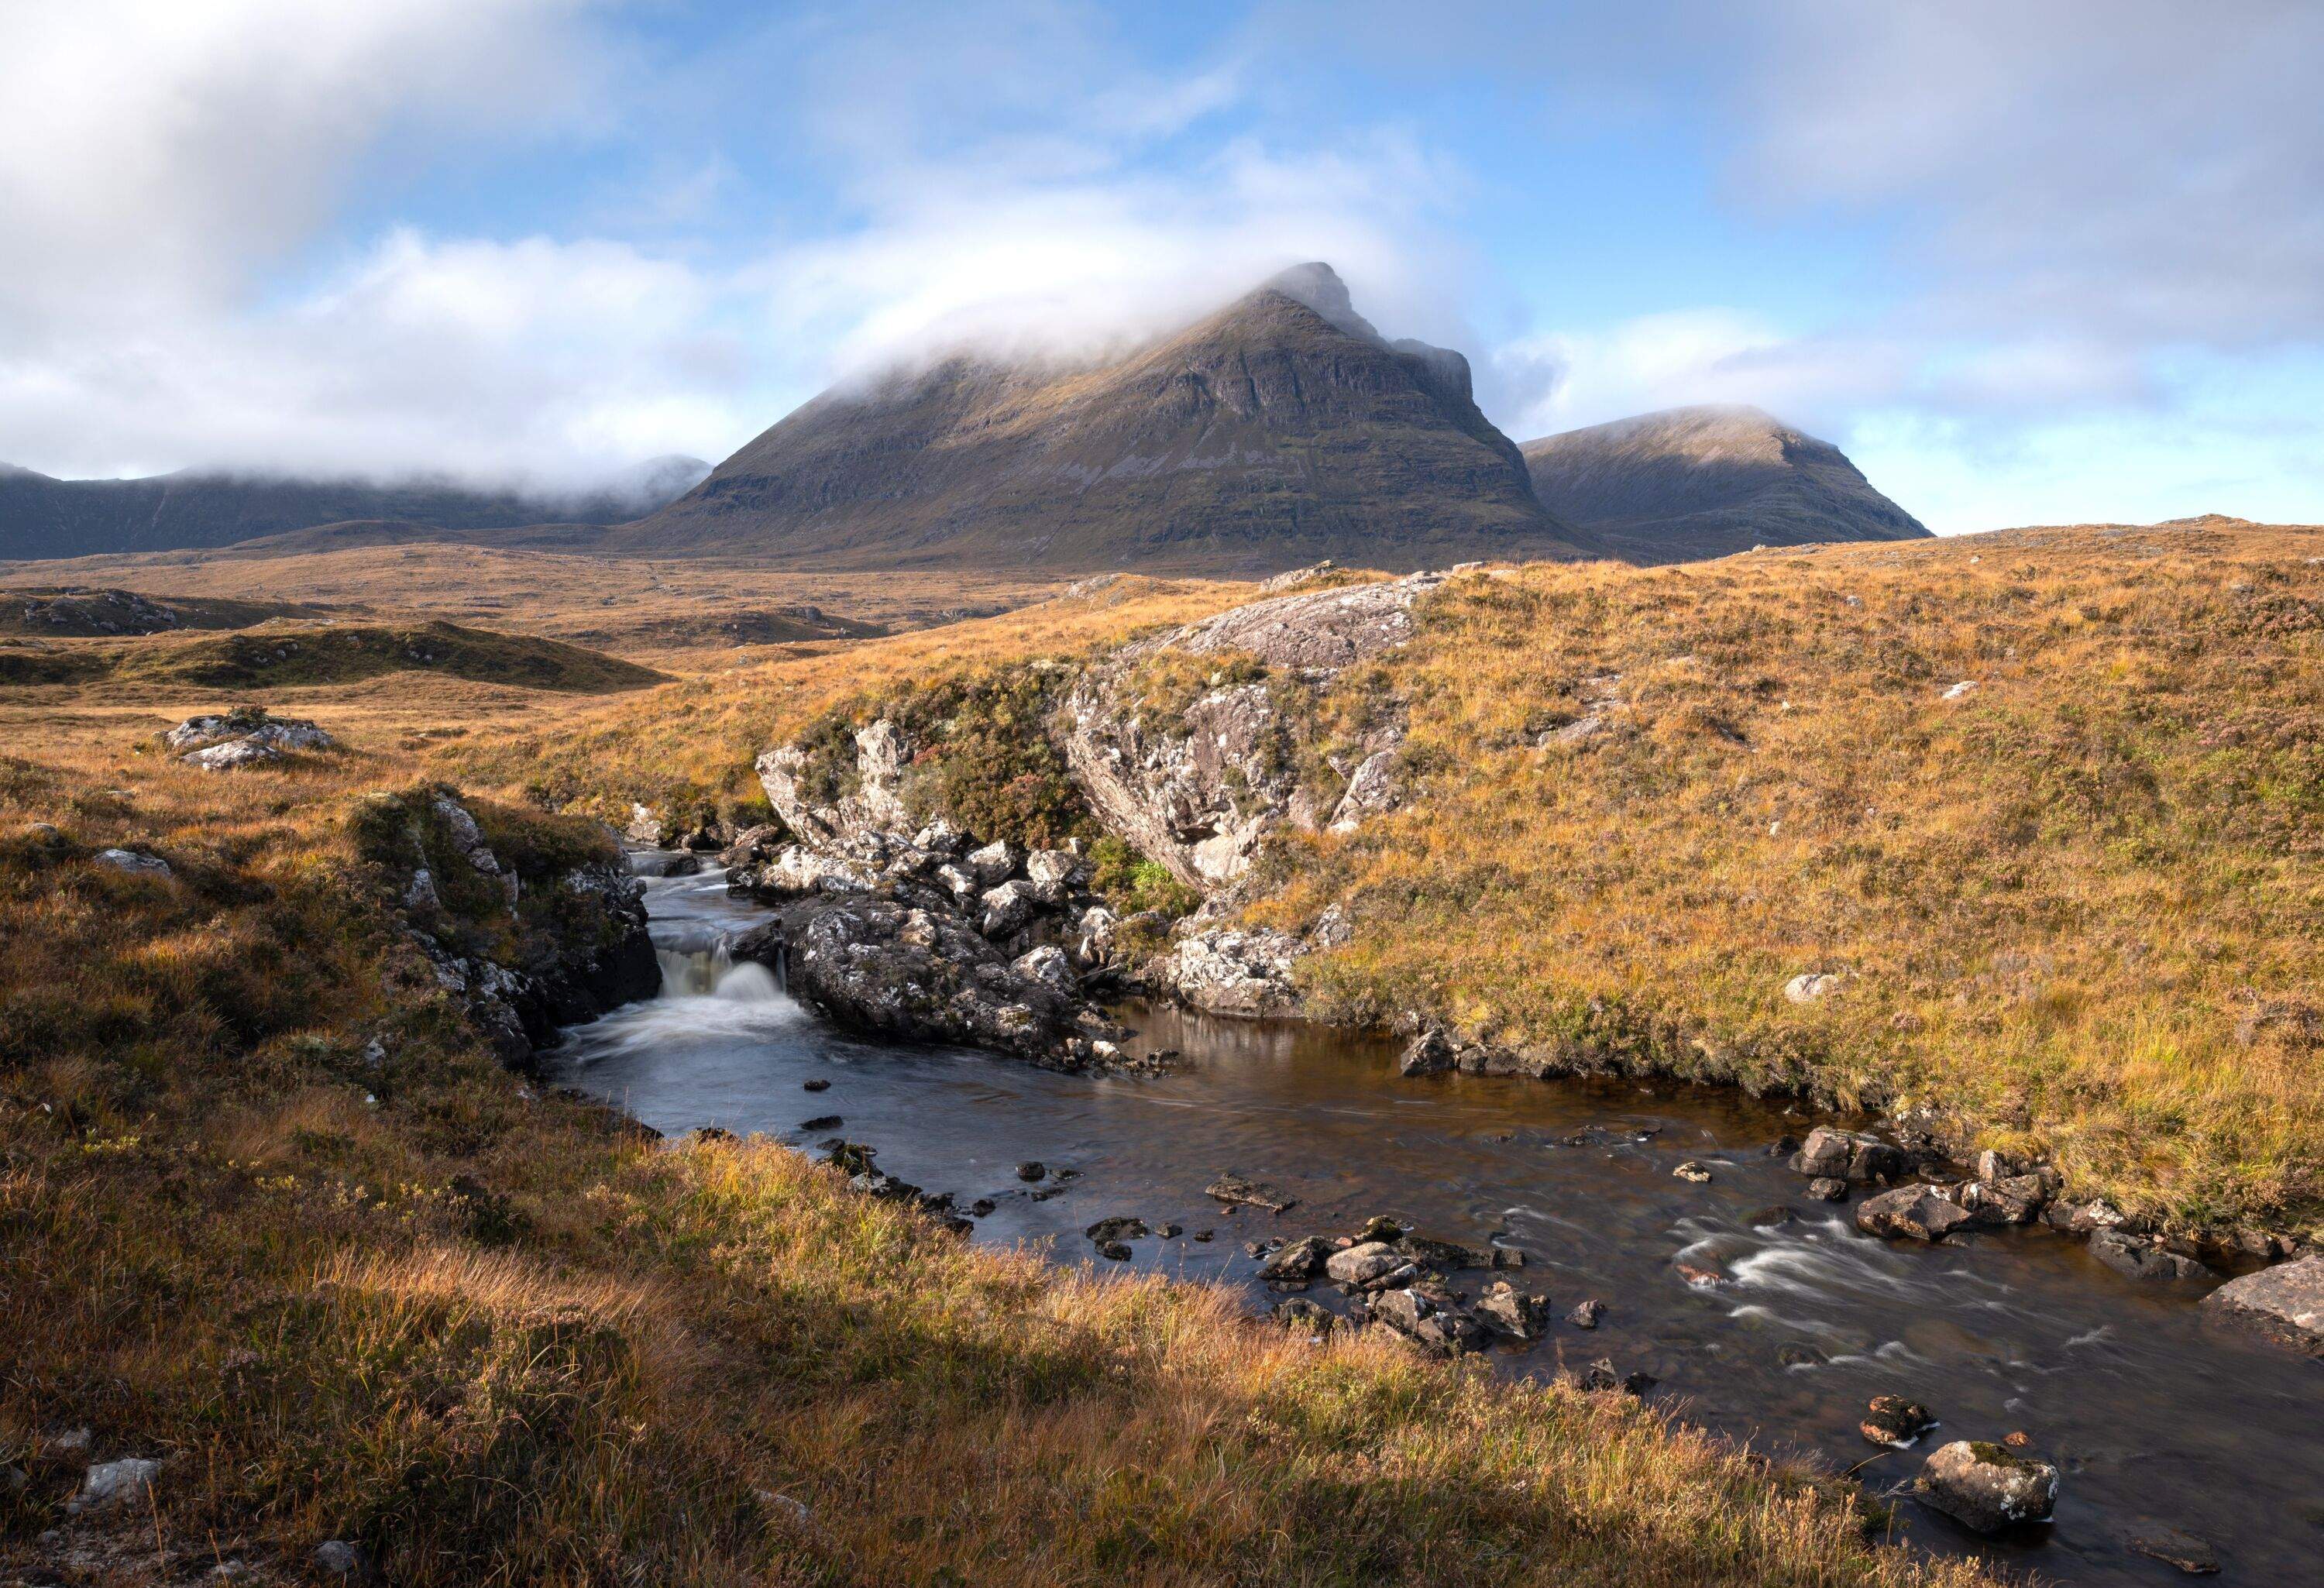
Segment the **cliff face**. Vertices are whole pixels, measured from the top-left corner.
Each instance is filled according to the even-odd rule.
[[[1329,267],[1307,266],[1281,277],[1201,323],[1111,364],[1072,368],[1006,365],[962,356],[859,392],[827,392],[760,436],[669,509],[607,536],[607,549],[779,555],[833,567],[976,566],[1270,572],[1329,557],[1401,569],[1466,558],[1573,556],[1584,540],[1536,502],[1519,452],[1475,407],[1465,359],[1448,350],[1383,339],[1354,311]]]
[[[1729,555],[1758,545],[1925,538],[1930,531],[1875,488],[1840,449],[1749,407],[1695,407],[1660,411],[1544,438],[1522,448],[1535,490],[1547,510],[1593,532],[1612,553],[1633,562],[1666,562]]]

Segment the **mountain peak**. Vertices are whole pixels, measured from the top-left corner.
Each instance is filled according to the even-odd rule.
[[[1927,530],[1874,487],[1841,450],[1749,405],[1699,405],[1646,413],[1536,439],[1522,448],[1536,494],[1548,511],[1602,535],[1611,549],[1634,560],[1655,562],[1727,555],[1756,545],[1925,538]]]
[[[1374,342],[1385,342],[1376,328],[1355,308],[1345,282],[1329,263],[1318,261],[1291,266],[1269,278],[1258,291],[1277,292],[1300,303],[1339,328]]]

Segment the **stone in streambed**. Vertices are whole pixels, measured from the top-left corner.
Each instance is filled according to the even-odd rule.
[[[1969,1213],[1938,1195],[1936,1186],[1916,1183],[1873,1196],[1857,1207],[1856,1226],[1865,1233],[1894,1238],[1909,1238],[1933,1242],[1941,1241],[1948,1233],[1971,1222]]]
[[[1086,1228],[1085,1234],[1089,1239],[1102,1245],[1146,1237],[1151,1233],[1143,1220],[1134,1216],[1120,1215],[1100,1220]]]
[[[1580,1302],[1568,1315],[1567,1321],[1575,1327],[1586,1330],[1594,1330],[1607,1311],[1606,1304],[1595,1297]]]
[[[800,1122],[798,1129],[805,1131],[828,1131],[839,1129],[844,1125],[844,1118],[837,1114],[817,1116]]]
[[[1819,1177],[1812,1180],[1807,1188],[1807,1196],[1816,1200],[1830,1203],[1844,1201],[1849,1194],[1846,1181],[1833,1177]]]
[[[1352,1291],[1383,1288],[1417,1271],[1417,1266],[1404,1253],[1383,1242],[1366,1242],[1333,1253],[1325,1260],[1325,1272],[1333,1281]]]
[[[1206,1195],[1223,1203],[1259,1207],[1277,1214],[1285,1212],[1296,1205],[1296,1201],[1270,1185],[1232,1174],[1226,1174],[1220,1177],[1205,1188]]]
[[[2013,1526],[2048,1519],[2054,1510],[2059,1478],[2056,1468],[2048,1463],[2015,1455],[2000,1445],[1985,1442],[1957,1441],[1932,1453],[1914,1487],[1919,1500],[1978,1532],[1990,1534]]]
[[[1473,1315],[1487,1327],[1511,1339],[1528,1342],[1538,1338],[1545,1330],[1548,1315],[1548,1297],[1517,1292],[1506,1281],[1496,1281],[1473,1306]]]
[[[2088,1245],[2090,1254],[2109,1268],[2129,1278],[2144,1280],[2175,1280],[2202,1278],[2209,1271],[2199,1261],[2141,1242],[2118,1231],[2107,1230],[2092,1235]]]
[[[2324,1355],[2324,1256],[2310,1256],[2238,1278],[2213,1291],[2202,1303],[2206,1316],[2256,1331],[2279,1342],[2315,1355]]]
[[[1709,1169],[1695,1160],[1687,1160],[1677,1166],[1673,1171],[1673,1177],[1695,1184],[1706,1184],[1711,1182],[1712,1175]]]
[[[1041,1162],[1029,1160],[1016,1166],[1015,1174],[1019,1180],[1030,1183],[1038,1182],[1046,1177],[1047,1170]]]
[[[1332,1243],[1323,1237],[1310,1236],[1284,1245],[1267,1259],[1260,1270],[1260,1277],[1269,1282],[1286,1284],[1304,1284],[1312,1282],[1324,1272],[1327,1260],[1333,1253]]]
[[[802,1084],[802,1089],[810,1093],[819,1093],[828,1089],[831,1083],[825,1079],[817,1078],[806,1081]]]
[[[2222,1567],[2216,1550],[2209,1542],[2177,1527],[2153,1521],[2133,1528],[2125,1535],[2125,1543],[2131,1551],[2172,1566],[2185,1574],[2217,1574]]]
[[[1893,1179],[1904,1173],[1904,1159],[1900,1150],[1869,1135],[1820,1126],[1812,1131],[1790,1165],[1795,1171],[1812,1177],[1862,1182]]]
[[[1923,1406],[1898,1396],[1882,1395],[1873,1398],[1859,1425],[1860,1435],[1869,1443],[1901,1449],[1908,1446],[1938,1424],[1936,1417]]]

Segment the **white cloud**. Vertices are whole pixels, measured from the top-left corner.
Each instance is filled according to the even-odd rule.
[[[576,28],[577,0],[378,0],[323,7],[294,0],[74,0],[69,5],[14,4],[0,27],[0,335],[73,337],[143,313],[181,312],[230,300],[256,271],[305,240],[341,198],[354,164],[396,122],[422,115],[477,128],[540,122],[576,113],[588,89],[588,51]]]

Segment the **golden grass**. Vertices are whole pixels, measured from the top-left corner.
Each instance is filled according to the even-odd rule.
[[[1358,936],[1311,966],[1321,1009],[1356,1020],[1418,1010],[1481,1038],[1582,1067],[1628,1067],[1807,1092],[1837,1105],[1932,1106],[1961,1141],[2042,1149],[2076,1185],[2185,1223],[2314,1228],[2324,1208],[2324,1094],[2312,1084],[2324,1009],[2317,981],[2323,769],[2324,531],[2209,521],[2186,526],[2026,531],[1949,541],[1794,549],[1664,568],[1542,564],[1462,579],[1434,603],[1414,646],[1351,675],[1320,705],[1324,734],[1398,702],[1411,717],[1409,807],[1351,837],[1294,842],[1255,913],[1294,928],[1342,900]],[[633,799],[741,808],[756,798],[750,761],[825,711],[950,669],[1086,652],[1145,625],[1187,621],[1250,596],[1250,586],[1128,582],[1095,601],[1055,601],[982,622],[843,647],[809,648],[444,750],[438,762],[460,777],[613,815]],[[1784,1001],[1783,984],[1806,971],[1846,974],[1843,992],[1806,1008]],[[1554,730],[1592,716],[1600,731],[1566,742]]]
[[[643,1144],[595,1106],[535,1090],[497,1068],[379,917],[346,831],[367,789],[414,782],[443,751],[429,716],[463,708],[477,738],[534,717],[595,719],[571,702],[528,702],[422,679],[314,707],[350,737],[346,750],[223,778],[140,752],[153,709],[14,697],[0,776],[0,1457],[32,1481],[0,1496],[0,1571],[51,1570],[42,1531],[61,1527],[88,1581],[188,1581],[228,1558],[298,1578],[316,1541],[353,1538],[394,1583],[1750,1583],[1969,1585],[1978,1574],[1877,1546],[1846,1491],[1757,1462],[1625,1401],[1431,1365],[1379,1339],[1317,1345],[1242,1321],[1226,1292],[1152,1280],[1119,1281],[970,1246],[773,1144]],[[76,1425],[94,1431],[94,1454],[166,1457],[150,1510],[66,1516],[79,1466],[52,1442]],[[1119,608],[1034,616],[1029,632],[1060,644],[1214,598],[1146,590]],[[173,880],[133,879],[93,864],[93,850],[119,843],[166,855]],[[785,711],[840,680],[798,681]],[[738,732],[705,703],[696,731]]]

